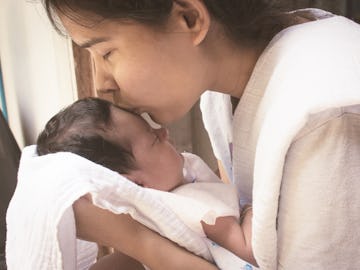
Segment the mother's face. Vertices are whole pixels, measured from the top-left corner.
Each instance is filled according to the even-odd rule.
[[[169,19],[169,26],[162,29],[146,26],[142,24],[130,22],[126,23],[116,20],[105,20],[93,27],[85,27],[78,24],[66,17],[59,15],[72,40],[80,46],[89,50],[94,60],[96,78],[95,83],[98,91],[115,91],[120,106],[132,109],[140,113],[148,112],[154,120],[160,123],[169,123],[183,116],[192,106],[207,87],[206,82],[206,59],[194,40],[194,34],[187,27],[185,19],[175,16]]]

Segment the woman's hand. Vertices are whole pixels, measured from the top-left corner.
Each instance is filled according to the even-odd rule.
[[[152,231],[146,227],[132,219],[129,215],[123,214],[117,215],[109,211],[100,208],[93,205],[89,199],[82,197],[73,204],[77,231],[77,236],[82,239],[99,243],[99,244],[113,247],[118,251],[123,253],[148,266],[151,270],[166,270],[170,269],[175,270],[213,270],[217,269],[214,265],[176,245],[176,244]]]

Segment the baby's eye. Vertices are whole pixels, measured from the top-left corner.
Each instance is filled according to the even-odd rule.
[[[154,139],[152,145],[155,145],[158,141],[159,143],[160,139],[159,136],[155,133],[154,134]]]
[[[104,60],[108,60],[108,59],[110,56],[112,52],[113,51],[110,51],[108,52],[102,56]]]

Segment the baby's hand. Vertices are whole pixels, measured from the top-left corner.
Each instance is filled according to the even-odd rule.
[[[240,217],[240,225],[237,218],[231,216],[221,217],[217,218],[214,225],[209,225],[201,222],[203,229],[207,237],[221,246],[230,251],[244,260],[256,266],[257,264],[252,252],[251,237],[252,208],[249,204],[242,209]]]
[[[224,217],[218,217],[214,225],[209,225],[202,221],[201,222],[203,229],[207,237],[217,243],[220,244],[227,240],[225,240],[228,236],[227,232],[231,231],[233,227],[237,227],[239,226],[238,222],[236,218],[232,216],[226,216]]]

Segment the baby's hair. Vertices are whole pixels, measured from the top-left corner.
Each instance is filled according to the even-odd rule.
[[[39,135],[37,141],[37,151],[38,155],[42,155],[59,152],[71,152],[81,156],[106,167],[119,173],[127,173],[136,167],[134,159],[131,151],[120,145],[110,141],[107,137],[107,130],[111,129],[112,122],[111,117],[111,107],[116,106],[107,101],[95,98],[85,98],[75,102],[58,113],[49,120],[46,125],[44,130]]]

